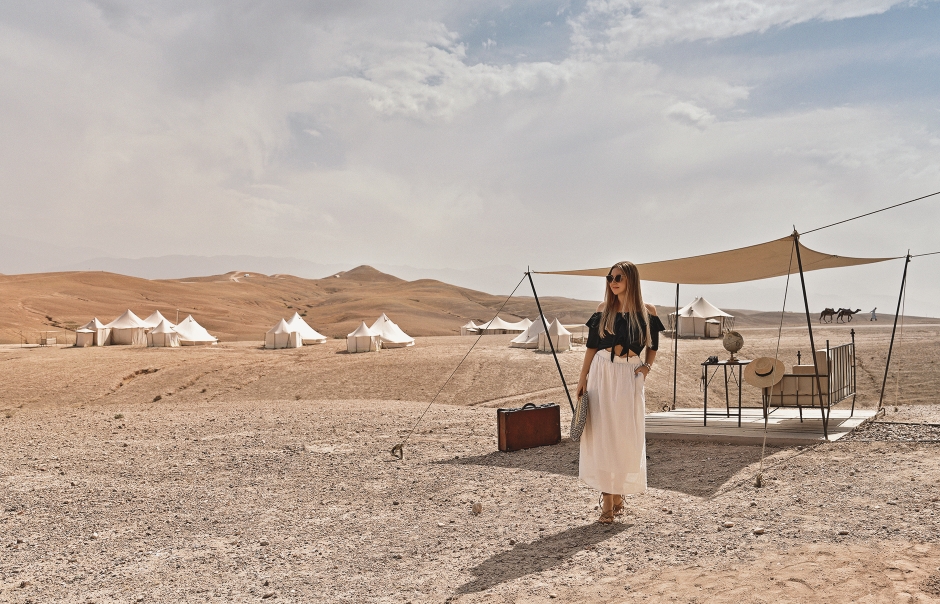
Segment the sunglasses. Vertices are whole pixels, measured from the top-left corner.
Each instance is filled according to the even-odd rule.
[[[623,274],[619,274],[613,275],[609,274],[605,277],[608,283],[614,282],[619,283],[624,280],[625,276]]]

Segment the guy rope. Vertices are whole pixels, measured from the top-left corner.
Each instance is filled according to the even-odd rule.
[[[761,453],[760,463],[758,473],[755,479],[755,487],[759,488],[763,486],[763,474],[765,454],[768,430],[769,414],[769,408],[765,407],[764,412],[764,430]],[[788,271],[783,299],[783,304],[780,317],[780,323],[778,329],[778,336],[775,350],[773,370],[774,374],[774,385],[776,382],[776,377],[777,363],[782,335],[782,328],[785,315],[790,273]],[[793,251],[797,247],[798,237],[794,228],[794,243],[791,249],[789,265],[792,269]],[[774,388],[772,384],[771,391]]]
[[[438,398],[443,390],[454,376],[459,368],[485,333],[482,328],[479,335],[452,372],[444,382],[418,418],[412,428],[401,442],[392,447],[390,452],[392,456],[400,460],[403,459],[403,447],[412,435],[429,409]],[[527,272],[520,280],[510,294],[498,309],[496,314],[487,325],[492,323],[515,293],[528,274]]]
[[[908,249],[905,262],[898,302],[887,357],[886,367],[879,399],[878,411],[882,412],[884,404],[884,398],[890,367],[896,333],[899,348],[903,337],[904,321],[906,314],[906,300],[909,264],[913,258],[936,255],[940,252],[932,252],[912,255]],[[900,396],[901,365],[899,361],[897,365],[895,402],[897,406]],[[900,330],[898,330],[898,323],[900,319]]]

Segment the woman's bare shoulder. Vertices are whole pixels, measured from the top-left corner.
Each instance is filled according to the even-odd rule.
[[[598,305],[596,313],[597,312],[603,312],[605,308],[605,304],[606,303],[602,302]]]
[[[657,311],[654,305],[650,304],[645,304],[648,314],[653,315],[657,315]]]

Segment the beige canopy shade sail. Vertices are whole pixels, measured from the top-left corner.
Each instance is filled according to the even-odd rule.
[[[685,258],[637,264],[641,280],[683,284],[725,284],[758,280],[799,273],[799,269],[795,252],[790,258],[794,239],[792,235],[765,243],[726,251]],[[799,244],[804,272],[825,269],[862,265],[897,259],[904,257],[857,258],[821,253]],[[592,276],[606,276],[611,267],[562,271],[535,271],[541,274],[550,274]]]

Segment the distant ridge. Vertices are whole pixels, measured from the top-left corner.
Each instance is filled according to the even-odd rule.
[[[384,273],[368,265],[362,265],[346,271],[337,273],[331,277],[363,283],[405,283],[406,281],[392,275]]]
[[[351,264],[323,263],[295,257],[264,257],[245,255],[218,255],[214,256],[172,255],[138,258],[119,258],[100,256],[86,257],[87,250],[56,250],[57,258],[76,258],[76,261],[65,264],[45,258],[34,261],[0,265],[0,272],[11,274],[46,272],[102,271],[148,279],[177,279],[230,273],[235,266],[249,273],[260,273],[266,275],[289,275],[310,279],[319,279],[350,270]],[[522,268],[502,265],[482,267],[474,269],[432,269],[407,266],[378,264],[371,266],[380,271],[410,281],[428,278],[473,289],[508,295],[521,276]],[[32,250],[39,246],[18,245],[19,254],[25,249]],[[11,252],[7,257],[0,255],[0,261],[17,256]],[[0,252],[4,248],[0,240]]]
[[[286,274],[268,275],[247,270],[228,271],[212,275],[160,280],[151,280],[100,271],[43,273],[0,276],[6,304],[0,306],[0,343],[20,342],[20,333],[35,339],[40,331],[76,327],[95,317],[107,322],[129,308],[144,317],[157,310],[171,320],[191,314],[221,340],[262,340],[264,332],[282,318],[288,318],[296,311],[319,332],[332,337],[344,337],[363,321],[372,322],[384,311],[411,336],[458,335],[460,326],[471,320],[482,322],[490,319],[506,298],[429,279],[408,281],[364,265],[319,279],[307,279]],[[558,317],[565,323],[586,321],[597,302],[548,297],[542,303],[549,317]],[[502,316],[512,320],[537,314],[532,297],[511,300]]]
[[[58,272],[85,271],[93,271],[97,270],[119,274],[136,276],[148,279],[176,279],[197,275],[218,275],[232,272],[232,267],[238,267],[249,273],[254,272],[265,274],[286,273],[308,278],[320,278],[347,269],[349,265],[320,263],[297,258],[273,257],[261,257],[246,255],[228,255],[206,256],[182,255],[167,255],[163,256],[139,258],[134,259],[128,258],[96,257],[58,266],[54,270]]]
[[[0,343],[18,343],[22,334],[33,342],[42,330],[73,329],[95,317],[107,322],[129,309],[144,317],[157,310],[172,321],[190,314],[223,341],[242,340],[260,341],[265,331],[282,318],[289,318],[296,311],[316,330],[331,337],[343,337],[364,321],[371,323],[384,311],[411,336],[450,335],[459,333],[459,327],[469,321],[483,322],[492,318],[498,308],[504,307],[501,316],[509,320],[537,316],[534,299],[518,295],[507,302],[503,297],[430,279],[405,280],[365,264],[313,280],[282,273],[269,275],[248,270],[227,271],[212,275],[160,280],[151,280],[100,271],[0,275],[3,297],[0,306]],[[583,324],[596,309],[597,302],[550,296],[540,298],[545,315],[567,324]],[[775,327],[779,321],[779,313],[741,310],[728,310],[736,315],[735,327]],[[805,326],[805,316],[800,313],[786,313],[785,326]],[[658,306],[658,310],[664,321],[673,308]],[[940,323],[940,319],[909,318],[921,322]]]

